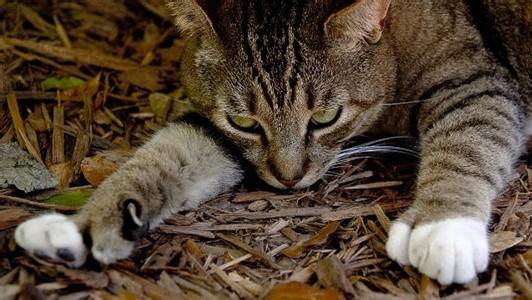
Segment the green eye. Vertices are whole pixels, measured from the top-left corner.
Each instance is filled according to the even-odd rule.
[[[341,111],[341,109],[334,109],[330,110],[322,110],[317,112],[312,115],[310,123],[316,127],[321,128],[329,126],[335,123],[338,119],[340,115]]]
[[[260,125],[259,124],[255,119],[247,117],[241,116],[230,116],[229,119],[230,123],[235,127],[240,130],[248,132],[256,132],[260,129]]]

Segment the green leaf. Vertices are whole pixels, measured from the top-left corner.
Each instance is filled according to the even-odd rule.
[[[85,80],[73,76],[70,76],[66,77],[51,77],[44,80],[41,84],[42,88],[45,90],[57,89],[62,90],[66,90],[78,87],[84,84],[85,84]]]
[[[46,203],[51,204],[66,206],[79,208],[84,205],[92,194],[92,190],[88,189],[79,189],[77,190],[67,191],[56,194],[52,196],[45,201]]]

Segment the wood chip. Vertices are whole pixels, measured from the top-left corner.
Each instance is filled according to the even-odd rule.
[[[52,163],[56,164],[61,163],[65,161],[64,148],[64,128],[63,130],[64,122],[64,110],[62,105],[56,105],[53,110],[53,122],[52,145]]]
[[[275,269],[280,269],[281,267],[277,264],[275,263],[273,258],[261,250],[255,248],[251,246],[234,236],[219,233],[218,236],[223,239],[240,248],[256,257],[261,258],[266,264]]]
[[[362,184],[346,187],[343,189],[348,190],[353,190],[372,189],[378,189],[392,187],[399,186],[403,184],[403,182],[401,181],[385,181],[383,182],[376,182],[372,183]]]
[[[250,203],[257,200],[263,200],[271,197],[276,195],[275,193],[260,191],[256,191],[258,192],[241,193],[237,194],[233,200],[232,201],[232,202],[237,203]]]
[[[16,226],[26,220],[30,218],[33,214],[28,211],[20,208],[11,208],[7,209],[0,210],[0,231],[2,231]]]
[[[244,299],[251,299],[256,298],[252,294],[245,289],[236,282],[232,280],[231,279],[226,273],[217,266],[215,264],[211,264],[210,267],[214,272],[217,275],[236,292],[239,296],[240,297]]]
[[[234,213],[224,214],[220,216],[225,219],[230,221],[238,219],[258,220],[263,219],[269,219],[287,217],[298,217],[319,216],[333,210],[329,207],[308,207],[306,208],[290,208],[277,210],[273,210],[266,212],[242,213]]]
[[[9,93],[7,97],[8,108],[11,116],[17,137],[19,141],[19,144],[25,146],[29,153],[39,162],[43,163],[39,151],[33,145],[28,137],[19,109],[17,99],[14,93]]]

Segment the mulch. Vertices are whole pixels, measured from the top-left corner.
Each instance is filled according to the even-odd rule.
[[[491,229],[492,260],[488,270],[467,286],[453,285],[443,287],[409,267],[401,267],[387,258],[384,247],[390,222],[411,203],[417,163],[407,157],[387,155],[360,159],[345,164],[311,188],[295,192],[275,191],[250,180],[235,191],[221,195],[196,210],[174,216],[141,240],[130,258],[108,266],[90,262],[80,270],[43,264],[27,257],[14,243],[13,234],[16,225],[34,215],[53,210],[72,214],[100,181],[115,169],[159,127],[193,109],[180,87],[178,71],[183,42],[176,33],[163,0],[110,1],[103,0],[60,1],[0,1],[0,144],[15,142],[27,150],[32,159],[42,162],[59,180],[55,189],[25,193],[12,186],[0,189],[0,299],[312,299],[410,299],[425,298],[466,299],[532,299],[532,247],[531,220],[532,156],[523,157],[509,186],[495,201]]]

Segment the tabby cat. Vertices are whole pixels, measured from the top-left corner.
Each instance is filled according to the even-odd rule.
[[[531,25],[532,3],[528,0],[404,0],[400,1],[382,0],[250,0],[175,0],[169,2],[178,28],[188,42],[182,64],[182,81],[190,98],[204,117],[213,125],[211,129],[185,122],[170,125],[159,132],[95,191],[89,203],[74,216],[47,214],[25,222],[16,229],[16,241],[32,255],[77,268],[84,263],[89,251],[83,242],[82,233],[87,233],[93,242],[90,251],[96,260],[106,264],[128,257],[139,237],[171,214],[196,207],[220,193],[231,189],[242,180],[244,165],[249,165],[269,185],[281,189],[308,187],[321,178],[338,160],[356,151],[342,150],[342,146],[353,137],[369,133],[418,136],[421,153],[414,203],[390,228],[386,249],[392,259],[403,265],[411,265],[443,284],[466,283],[487,268],[489,257],[487,228],[490,217],[491,202],[504,187],[514,164],[523,151],[530,125]]]

